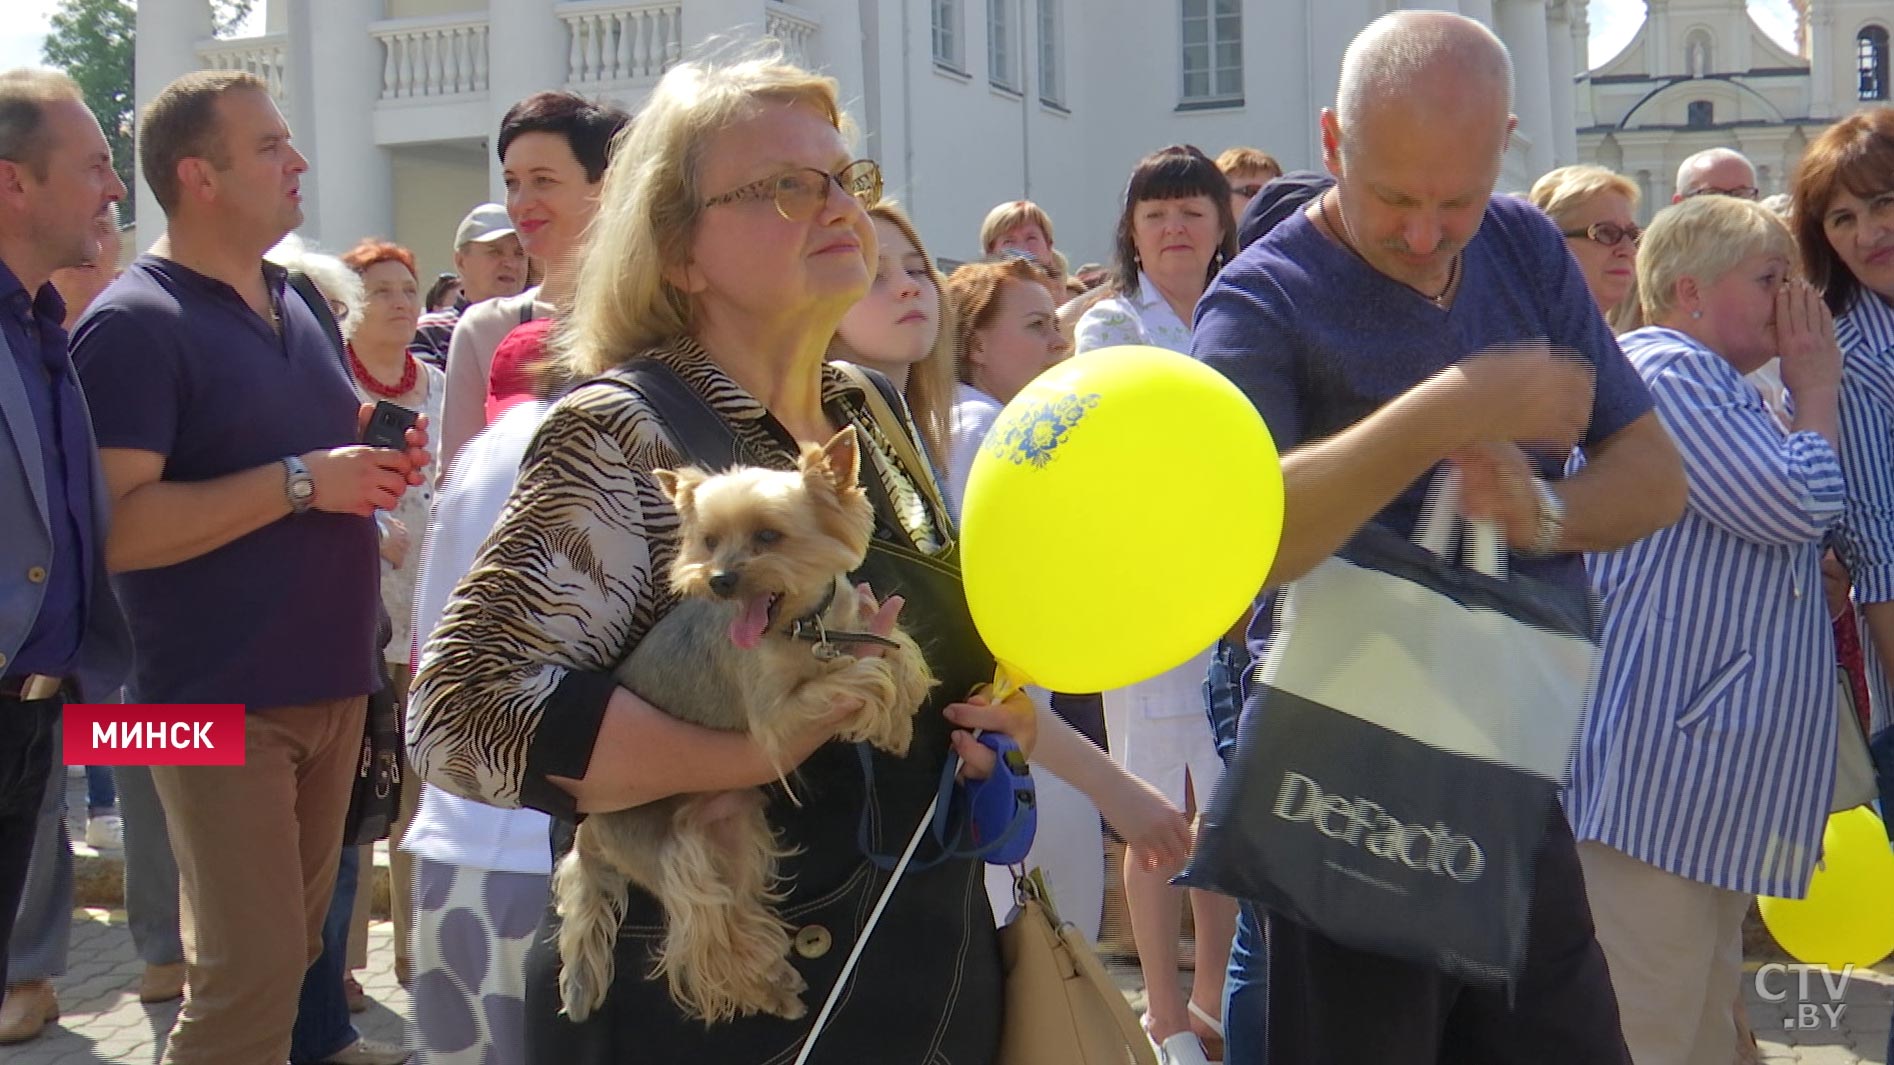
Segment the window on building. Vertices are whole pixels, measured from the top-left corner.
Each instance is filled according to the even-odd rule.
[[[1241,33],[1241,0],[1181,0],[1182,58],[1182,99],[1185,104],[1241,103],[1243,98],[1243,71]]]
[[[1019,91],[1020,81],[1018,74],[1019,33],[1014,18],[1014,0],[987,0],[989,78],[992,84],[1013,91]]]
[[[961,0],[931,0],[932,22],[932,50],[934,62],[959,70],[965,69],[963,50],[962,9]]]
[[[1696,99],[1688,104],[1687,119],[1687,127],[1693,129],[1705,129],[1714,125],[1714,102]]]
[[[1039,95],[1044,102],[1062,106],[1064,102],[1060,5],[1062,0],[1037,0],[1038,60]]]
[[[1869,26],[1857,33],[1858,99],[1862,101],[1888,101],[1890,97],[1890,73],[1889,32],[1885,27]]]

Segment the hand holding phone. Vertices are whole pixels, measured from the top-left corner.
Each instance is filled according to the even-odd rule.
[[[362,442],[373,447],[391,449],[404,452],[408,449],[405,433],[416,424],[418,416],[417,412],[382,399],[376,404],[365,429]]]

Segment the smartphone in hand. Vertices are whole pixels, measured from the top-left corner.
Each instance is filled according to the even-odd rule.
[[[405,452],[407,448],[405,434],[418,420],[417,412],[382,399],[373,409],[361,442],[373,447],[391,449]]]

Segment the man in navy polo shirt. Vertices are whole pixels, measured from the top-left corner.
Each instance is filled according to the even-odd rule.
[[[1321,114],[1325,163],[1337,182],[1235,258],[1199,303],[1193,350],[1241,386],[1262,413],[1284,455],[1287,517],[1271,586],[1304,575],[1370,520],[1410,535],[1431,471],[1450,460],[1464,471],[1464,509],[1504,525],[1516,570],[1557,581],[1585,582],[1580,552],[1609,550],[1648,535],[1681,515],[1686,492],[1680,463],[1641,383],[1606,328],[1556,227],[1524,201],[1492,196],[1511,131],[1511,60],[1490,30],[1458,15],[1409,11],[1386,16],[1362,32],[1345,55],[1336,107]],[[1245,1065],[1267,1060],[1300,1065],[1460,1062],[1596,1065],[1627,1061],[1612,988],[1594,935],[1570,828],[1556,809],[1537,863],[1525,973],[1512,994],[1469,988],[1422,966],[1346,948],[1273,913],[1267,917],[1267,1033],[1229,1031],[1227,1062]],[[1259,654],[1269,641],[1271,620],[1263,610],[1249,635]],[[1574,444],[1588,459],[1582,473],[1559,479]],[[1251,974],[1233,973],[1232,987],[1242,990]],[[1269,712],[1253,698],[1245,713]]]
[[[232,767],[154,767],[180,873],[187,940],[187,999],[166,1053],[172,1063],[282,1062],[287,1057],[302,975],[318,953],[363,729],[366,696],[377,687],[378,546],[373,511],[392,508],[426,462],[424,430],[410,433],[410,452],[359,447],[363,411],[316,316],[262,253],[301,222],[299,179],[307,168],[263,82],[245,73],[197,71],[170,84],[145,109],[139,131],[145,174],[170,228],[94,305],[75,331],[75,358],[89,392],[114,514],[105,553],[124,600],[138,654],[133,687],[142,703],[244,703],[246,764]]]
[[[118,686],[130,664],[130,645],[122,615],[105,575],[103,550],[106,500],[84,397],[68,354],[63,303],[49,280],[55,270],[87,264],[101,254],[97,222],[126,191],[113,170],[109,146],[71,79],[51,71],[16,70],[0,75],[0,988],[6,985],[6,947],[16,916],[47,779],[59,741],[56,731],[64,698],[104,699]],[[31,1039],[58,1010],[49,988],[0,1007],[0,1042]]]

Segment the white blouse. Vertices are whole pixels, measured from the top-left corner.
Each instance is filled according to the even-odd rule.
[[[1187,354],[1192,350],[1192,331],[1190,325],[1180,320],[1148,275],[1140,271],[1136,295],[1118,294],[1100,300],[1081,317],[1076,330],[1075,353],[1081,353],[1100,348],[1122,345],[1152,345]]]

